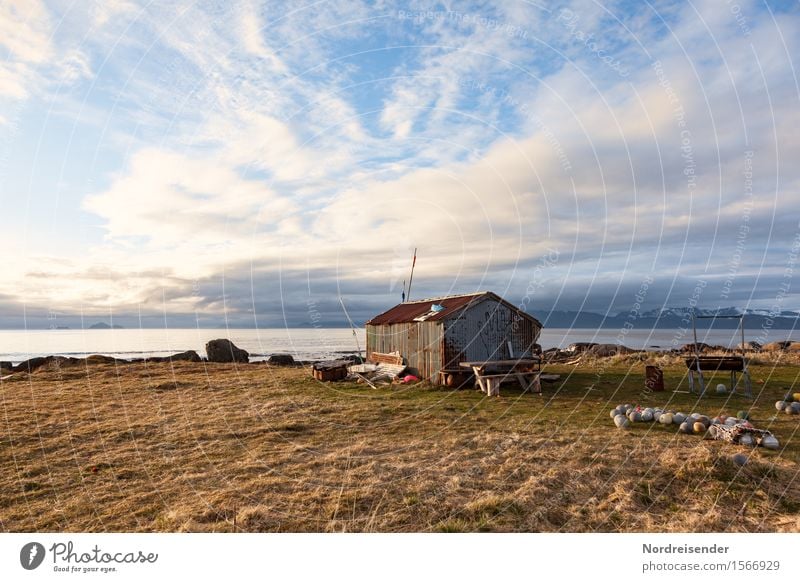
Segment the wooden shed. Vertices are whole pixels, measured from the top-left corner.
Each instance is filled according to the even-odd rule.
[[[532,356],[543,325],[536,319],[492,292],[480,292],[471,294],[440,297],[402,303],[366,321],[367,351],[368,360],[373,352],[386,353],[397,352],[404,357],[410,373],[440,383],[443,375],[439,372],[460,372],[459,363],[469,361],[504,360]]]

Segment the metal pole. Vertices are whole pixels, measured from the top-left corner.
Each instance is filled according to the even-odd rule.
[[[417,248],[415,248],[414,251],[414,256],[413,256],[411,272],[409,281],[408,290],[408,291],[406,295],[406,301],[410,301],[411,285],[412,287],[413,279],[413,274],[416,260],[416,256]]]
[[[742,344],[741,342],[742,356],[744,360],[745,354],[745,344],[744,323],[744,314],[742,314],[740,322],[741,332],[741,338]]]

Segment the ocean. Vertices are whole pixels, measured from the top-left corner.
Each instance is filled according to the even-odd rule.
[[[76,357],[99,354],[125,359],[167,355],[187,350],[195,350],[203,357],[205,342],[217,338],[229,338],[238,346],[250,352],[252,361],[262,360],[274,353],[289,353],[299,360],[332,359],[347,353],[356,353],[365,349],[365,334],[362,328],[354,335],[352,330],[343,328],[295,329],[124,329],[102,330],[0,330],[0,361],[19,362],[32,357],[48,355],[60,355]],[[552,347],[565,347],[574,342],[621,343],[633,349],[667,350],[692,342],[692,331],[675,329],[631,330],[623,336],[618,329],[571,329],[545,328],[540,338],[540,343],[544,349]],[[710,344],[735,346],[739,339],[738,330],[698,330],[698,340]],[[800,341],[800,330],[774,330],[765,335],[759,328],[746,333],[745,339],[765,342],[789,339]]]

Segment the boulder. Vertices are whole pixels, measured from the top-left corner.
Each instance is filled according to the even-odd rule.
[[[789,350],[794,342],[786,340],[788,341],[783,341],[771,342],[763,345],[762,350],[767,352],[782,351]]]
[[[35,357],[20,363],[11,370],[14,372],[26,372],[31,373],[40,368],[44,368],[52,370],[57,370],[63,367],[72,366],[83,361],[77,358],[61,356],[52,356]]]
[[[284,366],[291,366],[295,364],[295,362],[292,355],[288,354],[274,354],[269,357],[267,361],[269,365]]]
[[[574,354],[578,353],[582,353],[588,350],[594,346],[599,345],[591,342],[577,342],[571,344],[567,347],[566,351],[570,352]]]
[[[86,357],[85,361],[87,365],[109,364],[128,363],[124,360],[121,360],[113,357],[95,354]]]
[[[697,347],[696,351],[699,353],[712,352],[727,352],[729,351],[726,347],[718,345],[711,345],[701,342],[697,342]],[[690,353],[690,354],[695,352],[695,344],[690,343],[685,345],[680,349],[684,353]]]
[[[743,347],[744,347],[745,350],[750,350],[756,352],[761,351],[763,347],[761,343],[757,341],[750,341],[745,343]],[[740,345],[740,350],[742,346]]]
[[[245,363],[249,363],[249,353],[239,348],[228,339],[215,339],[206,343],[205,347],[207,356],[209,362],[226,363],[236,362]]]
[[[14,367],[13,366],[12,362],[8,361],[0,361],[0,370],[10,370]]]
[[[606,357],[621,354],[628,354],[634,351],[625,346],[616,344],[595,344],[586,350],[587,353],[598,357]]]
[[[187,351],[178,353],[169,356],[161,357],[154,357],[146,358],[146,361],[153,363],[181,361],[196,362],[201,362],[202,360],[198,353],[192,349]]]

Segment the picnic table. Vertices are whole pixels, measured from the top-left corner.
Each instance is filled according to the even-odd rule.
[[[460,367],[471,369],[480,390],[490,396],[499,396],[500,384],[504,381],[514,378],[518,381],[524,392],[530,391],[541,394],[541,385],[539,376],[541,372],[540,359],[534,358],[461,362]]]

